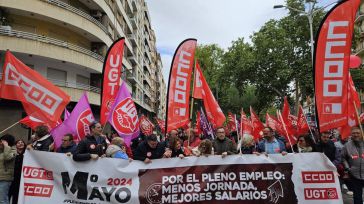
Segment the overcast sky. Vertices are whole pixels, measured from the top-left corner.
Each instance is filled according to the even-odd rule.
[[[273,5],[284,4],[285,0],[191,0],[146,0],[151,18],[152,29],[155,31],[157,40],[156,42],[157,50],[161,54],[163,65],[163,73],[166,83],[168,83],[169,71],[173,55],[180,42],[187,38],[196,38],[199,44],[217,44],[222,48],[226,49],[230,46],[232,41],[237,40],[240,36],[249,41],[249,37],[270,19],[279,19],[287,14],[286,9],[273,9]],[[321,0],[318,2],[328,3],[334,1],[330,0]]]

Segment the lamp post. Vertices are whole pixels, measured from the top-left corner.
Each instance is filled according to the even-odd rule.
[[[311,56],[311,61],[313,67],[314,52],[314,48],[313,29],[313,18],[316,13],[326,8],[331,5],[339,2],[340,1],[336,1],[329,4],[323,7],[317,8],[316,10],[315,6],[316,2],[311,0],[312,1],[305,1],[309,3],[308,10],[309,11],[301,10],[285,5],[274,5],[274,9],[280,8],[284,8],[295,11],[307,17],[308,19],[310,31],[310,38]]]

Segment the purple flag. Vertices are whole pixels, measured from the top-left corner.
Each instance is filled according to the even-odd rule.
[[[90,133],[89,125],[95,120],[92,112],[90,107],[86,92],[85,92],[76,105],[73,110],[71,114],[65,119],[63,123],[52,130],[51,133],[54,139],[55,145],[58,148],[62,143],[62,139],[65,134],[70,133],[74,136],[74,139],[76,143],[77,143],[83,139],[86,135]]]
[[[64,120],[63,121],[67,120],[67,119],[70,115],[70,113],[66,108],[64,111]]]
[[[124,81],[122,84],[115,99],[115,101],[109,115],[108,121],[114,128],[118,133],[124,140],[127,145],[130,145],[132,139],[139,136],[139,121],[136,108],[134,103]]]
[[[215,138],[213,129],[212,128],[206,117],[206,116],[202,108],[201,107],[200,121],[201,127],[203,131],[204,136],[209,139],[213,139]]]

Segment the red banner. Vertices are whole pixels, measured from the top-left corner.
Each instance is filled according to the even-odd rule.
[[[102,75],[103,75],[101,102],[100,122],[103,126],[108,119],[109,114],[114,102],[120,86],[122,66],[122,62],[124,50],[124,44],[125,38],[120,38],[112,44],[108,51],[104,62]]]
[[[3,70],[3,80],[1,81],[0,98],[21,101],[28,116],[32,116],[47,123],[56,123],[66,106],[70,102],[70,97],[60,89],[44,78],[42,75],[28,67],[14,56],[8,50],[5,56],[5,60]]]
[[[180,44],[175,53],[173,61],[171,67],[169,79],[169,85],[167,97],[167,121],[166,119],[167,132],[178,128],[188,124],[189,122],[189,116],[190,82],[191,80],[194,61],[195,52],[197,41],[196,39],[187,39]]]
[[[349,101],[348,92],[349,67],[351,50],[352,38],[354,30],[354,22],[360,2],[360,0],[349,0],[340,2],[327,13],[319,30],[315,52],[315,85],[316,107],[318,115],[318,119],[319,128],[321,132],[325,131],[345,125],[348,120],[348,105]]]
[[[33,132],[36,128],[38,126],[46,124],[44,121],[38,119],[31,116],[26,116],[26,117],[20,120],[19,123],[23,124],[27,126],[33,130]]]
[[[202,83],[202,89],[203,87],[202,93],[204,105],[206,112],[207,117],[209,122],[214,126],[214,128],[222,126],[223,124],[226,120],[226,118],[221,109],[212,92],[210,89],[208,84],[200,68],[196,66],[196,72],[200,72],[199,73]]]

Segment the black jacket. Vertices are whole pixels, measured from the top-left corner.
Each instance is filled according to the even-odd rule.
[[[91,159],[91,154],[96,154],[100,156],[101,156],[105,153],[107,148],[107,144],[105,140],[102,136],[95,137],[90,135],[87,135],[77,146],[75,153],[73,155],[73,159],[76,161],[86,161]]]
[[[334,144],[334,142],[330,141],[326,142],[328,143],[322,143],[321,141],[316,145],[315,150],[317,152],[321,152],[325,154],[330,160],[332,162],[336,165],[337,165],[340,160],[340,158],[338,154],[338,152]]]
[[[74,154],[76,150],[77,146],[73,141],[72,144],[70,146],[66,147],[64,147],[60,146],[57,151],[59,153],[69,153]]]
[[[133,153],[135,161],[136,160],[144,161],[146,158],[153,159],[157,159],[162,158],[163,155],[165,151],[165,145],[162,143],[158,143],[157,147],[154,149],[153,149],[148,145],[147,141],[142,141],[138,146]]]
[[[42,137],[36,141],[32,144],[34,150],[43,151],[50,151],[50,146],[54,141],[52,136],[48,134],[49,135],[46,135]]]

